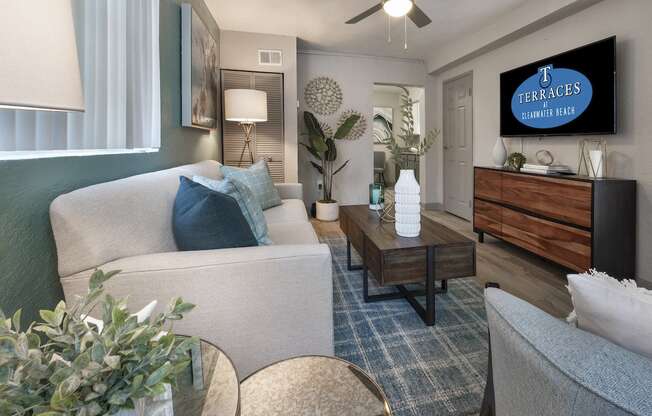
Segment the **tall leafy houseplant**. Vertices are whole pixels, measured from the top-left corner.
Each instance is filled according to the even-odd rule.
[[[340,167],[335,168],[335,163],[337,156],[336,140],[344,139],[361,117],[357,115],[352,115],[341,123],[333,134],[328,137],[325,133],[316,117],[310,112],[306,111],[304,114],[304,121],[307,129],[308,143],[301,143],[316,160],[310,162],[315,169],[322,175],[323,181],[323,194],[322,198],[318,203],[318,209],[328,204],[338,204],[332,197],[333,177],[349,164],[349,160],[345,161]],[[322,219],[333,220],[338,218],[319,218]]]
[[[195,306],[183,302],[180,298],[172,300],[167,311],[153,317],[130,314],[126,307],[126,300],[119,300],[104,294],[103,283],[118,272],[104,273],[97,269],[90,278],[89,292],[71,307],[60,301],[55,309],[39,311],[43,322],[32,323],[25,331],[21,331],[20,310],[8,319],[0,310],[0,415],[28,416],[92,416],[110,414],[133,408],[144,400],[164,394],[168,384],[175,385],[177,375],[187,367],[190,361],[188,352],[197,339],[189,338],[181,339],[172,334],[170,322],[180,319]],[[96,310],[104,322],[93,324],[86,318]]]
[[[401,95],[401,117],[402,125],[398,137],[391,135],[388,138],[386,147],[390,152],[395,163],[402,167],[405,153],[410,153],[422,156],[426,154],[440,134],[439,130],[435,129],[428,131],[423,137],[415,134],[415,123],[413,110],[417,101],[412,99],[407,90],[403,88],[404,92]]]

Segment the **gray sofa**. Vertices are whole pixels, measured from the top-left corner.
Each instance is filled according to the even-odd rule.
[[[490,288],[485,291],[486,308],[491,342],[491,357],[496,416],[596,416],[600,415],[619,416],[629,415],[644,416],[652,415],[652,361],[647,358],[626,350],[602,338],[575,328],[527,303],[498,289]]]
[[[264,211],[273,245],[242,248],[187,252],[177,251],[172,232],[172,210],[181,175],[191,178],[194,174],[219,179],[219,164],[214,160],[136,176],[83,188],[57,197],[51,205],[50,216],[57,248],[59,273],[67,301],[87,291],[89,276],[95,268],[123,271],[107,283],[107,290],[114,296],[128,296],[130,309],[136,310],[153,300],[158,300],[160,309],[178,295],[198,306],[173,328],[177,333],[198,336],[217,345],[231,356],[242,378],[270,363],[293,356],[308,354],[334,354],[331,258],[328,246],[320,244],[306,214],[300,184],[281,184],[277,186],[283,200],[283,205]]]

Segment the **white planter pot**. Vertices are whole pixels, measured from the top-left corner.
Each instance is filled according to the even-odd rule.
[[[136,404],[135,409],[124,409],[119,411],[116,415],[119,416],[173,416],[174,414],[173,410],[172,391],[171,386],[167,384],[165,393],[154,398],[139,400]]]
[[[318,201],[316,203],[316,215],[318,220],[323,221],[336,221],[339,217],[339,203],[335,202],[326,203]]]
[[[507,150],[502,137],[498,137],[492,151],[492,156],[495,167],[503,167],[507,160],[508,155],[507,154]]]
[[[399,179],[395,186],[395,228],[398,235],[404,237],[415,237],[419,236],[421,227],[420,224],[420,187],[415,177],[413,170],[401,170]]]

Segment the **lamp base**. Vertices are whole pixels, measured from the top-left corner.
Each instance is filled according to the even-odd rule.
[[[238,166],[241,167],[244,160],[244,156],[246,151],[248,151],[250,159],[250,163],[253,164],[254,162],[254,158],[253,153],[251,147],[251,134],[255,126],[255,123],[239,123],[242,128],[245,136],[245,139]]]

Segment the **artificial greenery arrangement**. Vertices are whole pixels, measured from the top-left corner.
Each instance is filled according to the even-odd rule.
[[[407,89],[403,88],[403,92],[401,95],[401,117],[402,123],[401,128],[401,132],[396,138],[392,133],[386,140],[386,147],[390,152],[394,161],[400,166],[402,165],[402,159],[405,152],[422,156],[426,154],[440,134],[439,130],[433,129],[428,132],[422,137],[414,133],[415,129],[415,123],[413,111],[414,105],[418,102],[411,98]]]
[[[198,340],[194,338],[178,338],[171,331],[171,321],[179,320],[195,306],[178,298],[171,301],[167,312],[143,319],[128,312],[125,299],[118,300],[104,293],[103,283],[120,271],[105,273],[97,269],[90,278],[88,295],[79,298],[77,303],[70,307],[61,301],[54,310],[39,311],[43,322],[33,323],[22,333],[20,324],[21,310],[8,319],[0,310],[0,415],[65,416],[88,416],[114,414],[124,409],[132,409],[142,399],[155,397],[165,393],[167,384],[176,386],[176,376],[185,369],[190,361],[189,350]],[[103,319],[102,325],[89,323],[87,319],[95,310]]]
[[[360,117],[357,115],[352,115],[344,120],[338,127],[334,133],[327,135],[317,119],[311,112],[304,111],[304,121],[307,129],[308,143],[301,143],[318,162],[311,161],[312,166],[323,176],[323,199],[319,202],[328,203],[336,202],[332,198],[332,189],[333,177],[343,169],[349,163],[349,159],[345,162],[335,170],[335,162],[337,158],[337,149],[334,141],[344,139],[358,121]]]
[[[508,164],[508,166],[514,169],[519,170],[521,169],[527,160],[525,156],[521,153],[515,152],[509,155],[507,160]]]

